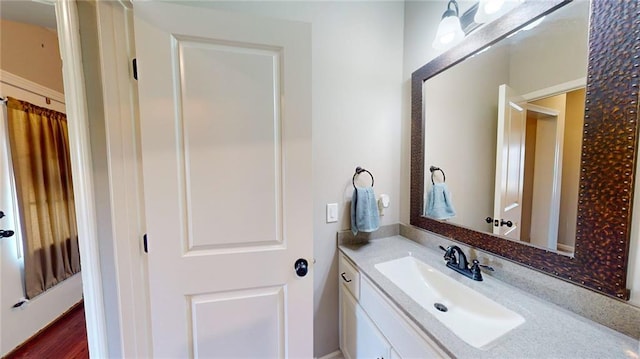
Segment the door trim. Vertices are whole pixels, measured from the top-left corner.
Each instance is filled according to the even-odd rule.
[[[522,95],[523,98],[528,102],[534,101],[540,99],[568,92],[582,88],[586,88],[586,77],[582,77],[572,81],[568,81],[557,85],[545,88]]]
[[[74,193],[77,219],[80,254],[82,265],[82,275],[88,345],[91,357],[108,357],[107,340],[107,333],[99,249],[97,241],[97,223],[95,202],[93,192],[94,185],[87,106],[82,61],[79,22],[75,0],[55,0],[55,8],[61,58],[65,59],[62,66],[67,116],[70,120],[69,125],[70,154],[73,174],[83,174],[73,176]]]
[[[112,262],[117,268],[113,274],[117,290],[118,338],[107,341],[110,357],[141,358],[152,357],[147,268],[147,258],[142,241],[146,231],[142,182],[137,84],[132,72],[132,61],[135,56],[135,46],[133,32],[133,8],[127,0],[120,1],[93,1],[96,10],[97,56],[101,65],[99,71],[91,75],[99,78],[102,89],[101,107],[103,112],[106,140],[105,144],[109,169],[108,181],[113,255]]]

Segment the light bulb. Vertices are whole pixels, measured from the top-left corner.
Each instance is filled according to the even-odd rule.
[[[499,11],[502,7],[505,1],[506,0],[487,0],[482,8],[482,10],[486,13],[484,14],[490,15],[495,13]]]
[[[505,0],[480,0],[478,5],[478,9],[474,17],[474,22],[478,24],[482,24],[487,23],[494,20],[501,15],[506,11],[508,7],[505,7]]]
[[[464,33],[462,30],[458,16],[447,16],[441,20],[440,24],[438,28],[436,36],[432,45],[436,49],[444,49],[454,45],[460,41],[464,38]]]

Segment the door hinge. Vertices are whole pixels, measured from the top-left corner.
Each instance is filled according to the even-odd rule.
[[[143,236],[143,248],[145,253],[148,253],[148,244],[147,235],[146,232]]]
[[[138,80],[137,63],[137,59],[135,58],[133,58],[132,63],[133,72],[133,76],[135,80]]]

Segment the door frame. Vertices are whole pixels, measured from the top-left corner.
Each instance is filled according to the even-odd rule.
[[[129,66],[119,63],[116,53],[102,50],[104,46],[109,44],[118,51],[127,53],[130,44],[127,38],[117,38],[122,32],[105,31],[123,25],[117,23],[117,16],[127,13],[131,8],[130,2],[126,0],[106,4],[96,1],[97,31],[94,35],[99,39],[97,47],[101,61],[99,74],[103,97],[95,100],[101,103],[105,116],[106,138],[103,147],[107,154],[108,173],[97,172],[93,165],[87,92],[85,88],[85,77],[97,74],[86,74],[83,65],[80,32],[80,21],[76,0],[44,0],[54,4],[55,8],[60,51],[63,62],[63,75],[69,130],[70,152],[73,174],[73,179],[82,272],[86,325],[89,350],[92,357],[149,357],[150,333],[146,325],[148,305],[145,277],[140,268],[144,266],[144,256],[131,253],[131,248],[135,246],[142,248],[139,239],[117,229],[129,229],[133,222],[141,224],[144,220],[139,212],[134,212],[128,219],[124,216],[116,216],[118,204],[135,202],[137,198],[130,198],[125,188],[138,188],[137,173],[130,167],[122,166],[121,162],[129,160],[130,153],[113,153],[109,151],[127,145],[134,148],[139,145],[135,128],[127,127],[127,113],[136,121],[135,94],[122,79],[130,76]],[[108,206],[112,216],[112,253],[101,253],[99,242],[100,236],[94,183],[108,176],[110,193]],[[116,297],[118,317],[116,331],[119,336],[117,344],[119,348],[110,347],[108,321],[106,311],[104,286],[109,280],[117,289]],[[101,259],[109,255],[115,265],[116,275],[106,279],[107,273],[102,272]],[[114,116],[107,116],[110,110]]]
[[[576,79],[545,88],[522,95],[527,103],[527,111],[529,109],[556,117],[558,119],[556,129],[555,162],[556,173],[554,175],[551,204],[552,202],[552,207],[549,214],[549,227],[547,247],[554,251],[558,251],[558,237],[561,196],[562,174],[562,166],[564,146],[565,117],[560,115],[557,111],[534,105],[530,102],[545,98],[558,95],[582,88],[586,88],[586,77],[582,77]]]
[[[562,83],[525,94],[522,95],[526,102],[529,102],[548,97],[572,91],[581,88],[586,87],[586,77],[582,77],[580,78]]]
[[[64,0],[56,0],[55,6],[60,52],[63,62],[63,71],[64,87],[69,125],[70,154],[73,173],[84,174],[73,176],[74,194],[77,218],[79,244],[82,267],[83,291],[88,343],[91,356],[108,356],[106,319],[103,305],[104,295],[102,288],[102,276],[97,238],[97,225],[96,210],[93,192],[94,178],[89,137],[89,128],[80,43],[79,21],[75,2]]]
[[[554,160],[554,169],[549,211],[547,214],[548,227],[546,248],[553,250],[557,250],[557,246],[559,225],[560,207],[562,180],[562,173],[564,142],[564,136],[565,118],[556,110],[532,104],[527,102],[525,107],[525,111],[531,111],[552,117],[555,117],[556,123],[555,133],[556,137],[554,143]],[[534,156],[537,156],[537,148],[535,152]]]

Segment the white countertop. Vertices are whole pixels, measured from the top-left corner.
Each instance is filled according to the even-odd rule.
[[[443,347],[453,356],[459,358],[598,358],[640,358],[640,343],[634,339],[547,302],[484,274],[485,281],[480,282],[474,281],[446,267],[442,253],[431,250],[401,236],[393,236],[388,238],[373,239],[363,244],[343,244],[338,247],[359,269],[361,274],[367,277],[419,327],[429,336]],[[402,257],[410,255],[438,269],[447,275],[523,316],[526,322],[488,345],[482,349],[475,348],[460,339],[432,315],[406,294],[375,268],[375,264]]]

